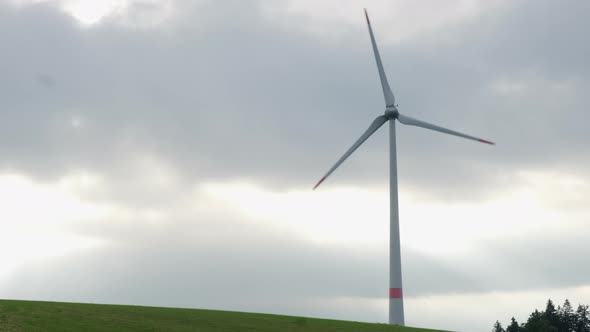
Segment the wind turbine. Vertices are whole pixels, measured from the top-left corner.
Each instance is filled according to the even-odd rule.
[[[366,9],[364,11],[368,26],[370,37],[386,105],[384,114],[377,117],[369,127],[335,164],[319,181],[314,187],[314,190],[331,174],[364,142],[384,124],[389,121],[390,167],[390,250],[389,255],[390,259],[389,302],[389,324],[404,325],[404,318],[401,263],[398,199],[395,120],[398,120],[401,124],[419,127],[436,131],[484,143],[494,145],[494,143],[486,140],[448,129],[403,115],[398,111],[394,96],[387,80]]]

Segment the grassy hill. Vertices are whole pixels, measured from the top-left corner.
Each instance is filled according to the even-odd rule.
[[[365,323],[288,316],[208,310],[112,305],[4,300],[0,300],[0,331],[162,331],[197,331],[201,332],[268,331],[319,331],[323,332],[336,331],[340,332],[357,331],[436,332],[431,330]]]

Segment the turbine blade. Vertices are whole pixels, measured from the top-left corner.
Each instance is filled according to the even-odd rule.
[[[402,124],[415,126],[424,128],[444,133],[464,138],[473,140],[492,145],[496,145],[493,142],[472,136],[455,131],[448,129],[432,124],[419,120],[400,114],[398,114],[397,118]]]
[[[314,190],[335,170],[364,142],[385,123],[390,119],[382,114],[376,118],[365,132],[361,136],[345,153],[336,163],[320,180],[314,187]]]
[[[368,10],[364,9],[370,35],[372,46],[374,52],[375,60],[377,65],[381,83],[385,100],[386,106],[395,106],[395,98],[388,83],[386,75],[384,71],[383,66],[377,45],[374,36],[368,15],[367,11]]]

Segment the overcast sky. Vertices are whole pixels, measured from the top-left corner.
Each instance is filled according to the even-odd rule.
[[[389,80],[402,113],[495,141],[494,147],[410,127],[398,127],[398,149],[403,276],[407,325],[465,331],[489,330],[497,318],[505,324],[513,314],[522,323],[535,307],[542,307],[549,296],[557,302],[590,303],[590,265],[586,256],[590,234],[590,156],[587,97],[590,86],[589,1],[418,1],[286,0],[282,1],[82,0],[0,0],[0,298],[133,304],[237,310],[377,322],[387,322],[388,266],[388,168],[387,129],[376,134],[315,192],[311,187],[385,108],[362,10],[368,8]]]

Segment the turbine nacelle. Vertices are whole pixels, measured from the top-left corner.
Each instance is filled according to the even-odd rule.
[[[388,105],[385,110],[384,115],[389,119],[395,119],[398,117],[399,113],[398,109],[393,105]]]

